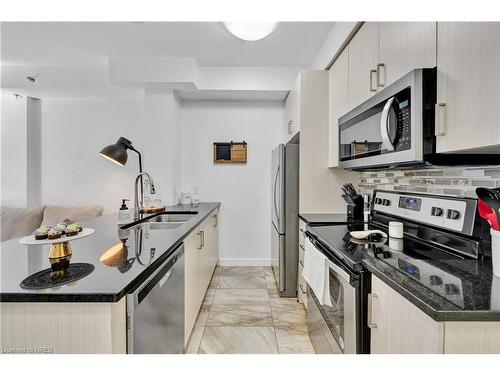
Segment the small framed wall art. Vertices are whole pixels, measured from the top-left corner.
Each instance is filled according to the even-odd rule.
[[[213,155],[215,164],[247,164],[247,144],[245,141],[241,142],[232,142],[214,142],[213,147]]]

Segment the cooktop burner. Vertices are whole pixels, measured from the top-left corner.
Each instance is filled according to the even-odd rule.
[[[70,266],[63,275],[53,280],[51,276],[53,269],[51,268],[46,269],[29,276],[20,283],[20,286],[24,289],[36,290],[52,288],[73,282],[83,278],[88,275],[94,270],[94,266],[92,264],[84,263],[76,263],[68,265]]]

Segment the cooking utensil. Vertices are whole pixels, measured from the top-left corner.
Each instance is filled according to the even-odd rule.
[[[497,224],[500,224],[500,193],[495,190],[482,187],[476,188],[476,193],[480,200],[481,200],[494,211],[497,220]]]
[[[349,196],[345,194],[342,195],[342,196],[345,201],[348,204],[352,204],[350,205],[354,204],[352,198]]]
[[[351,231],[350,234],[353,238],[360,239],[365,239],[372,235],[376,234],[381,236],[387,238],[387,234],[384,232],[380,230],[365,230],[363,231]]]
[[[499,227],[500,222],[499,217],[492,208],[483,201],[484,200],[479,199],[478,209],[479,209],[480,216],[487,221],[494,230],[499,231],[500,231],[500,225]]]

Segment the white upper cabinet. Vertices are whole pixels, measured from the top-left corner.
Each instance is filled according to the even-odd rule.
[[[438,23],[437,60],[438,73],[437,81],[436,132],[438,131],[436,151],[442,153],[450,152],[493,153],[500,153],[500,23],[486,22],[477,23],[469,22],[444,22]]]
[[[378,75],[378,87],[382,88],[392,83],[413,69],[418,68],[432,68],[436,66],[436,22],[381,22],[379,27],[380,43],[380,61],[377,67]]]
[[[339,167],[339,142],[338,119],[349,110],[349,51],[347,47],[339,56],[330,69],[329,74],[329,167]]]
[[[377,85],[377,65],[379,61],[379,23],[375,22],[365,22],[350,42],[348,47],[349,51],[349,67],[348,71],[349,83],[349,109],[354,108],[376,93]]]
[[[294,87],[289,93],[285,102],[285,136],[284,143],[286,143],[296,134],[300,131],[300,100],[301,78],[300,72],[295,82]]]

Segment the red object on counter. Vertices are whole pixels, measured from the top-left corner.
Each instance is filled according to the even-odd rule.
[[[487,220],[492,228],[497,231],[500,231],[500,228],[497,215],[492,207],[491,207],[479,198],[479,202],[478,207],[480,215],[483,219]]]

